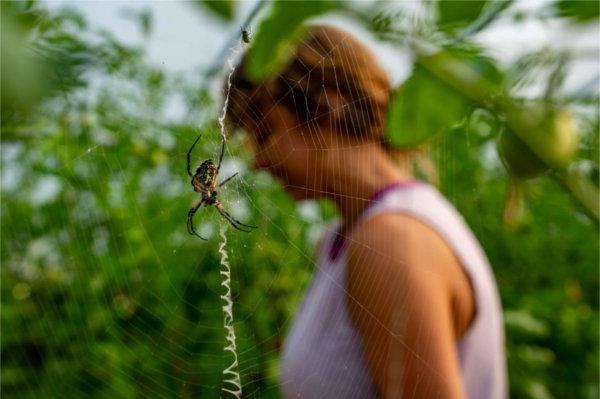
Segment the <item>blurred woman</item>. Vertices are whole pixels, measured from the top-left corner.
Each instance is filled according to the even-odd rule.
[[[414,178],[410,153],[389,149],[384,136],[385,117],[391,91],[388,78],[368,48],[346,32],[329,26],[312,26],[298,46],[289,65],[282,73],[259,84],[253,84],[246,78],[243,59],[232,78],[227,117],[231,124],[248,132],[256,149],[254,168],[266,170],[279,179],[287,191],[297,200],[327,197],[336,203],[340,216],[327,230],[319,245],[313,279],[287,335],[282,358],[280,381],[285,398],[504,398],[506,394],[506,375],[501,307],[494,278],[485,255],[473,234],[453,206],[432,185]]]

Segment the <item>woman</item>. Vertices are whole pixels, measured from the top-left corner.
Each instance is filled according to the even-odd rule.
[[[336,202],[341,218],[329,228],[320,244],[315,274],[286,339],[281,368],[282,391],[286,398],[502,398],[506,396],[505,362],[501,308],[494,279],[484,253],[459,214],[433,187],[413,178],[409,153],[399,153],[388,148],[384,139],[385,116],[390,94],[388,78],[367,48],[346,32],[327,26],[312,26],[284,72],[258,85],[253,84],[245,78],[243,60],[233,76],[227,113],[229,122],[248,131],[256,147],[255,168],[271,172],[297,200],[326,197]]]

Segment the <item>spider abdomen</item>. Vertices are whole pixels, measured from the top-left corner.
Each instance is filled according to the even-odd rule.
[[[217,169],[213,161],[209,159],[204,161],[197,169],[195,174],[192,180],[192,184],[197,191],[205,191],[203,190],[199,190],[200,188],[204,189],[208,189],[212,188],[217,177]]]

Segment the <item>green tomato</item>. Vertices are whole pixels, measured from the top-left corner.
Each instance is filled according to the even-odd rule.
[[[551,129],[551,135],[547,143],[543,148],[551,165],[557,168],[566,168],[573,160],[576,156],[579,144],[579,136],[574,119],[571,113],[565,110],[558,110],[553,114]]]
[[[530,106],[528,107],[514,107],[506,113],[507,123],[513,135],[520,140],[518,144],[509,136],[505,144],[500,143],[500,147],[504,147],[505,158],[511,158],[508,162],[511,166],[509,170],[515,169],[517,173],[521,171],[521,167],[511,168],[513,163],[512,157],[520,161],[527,157],[529,153],[549,167],[556,169],[565,169],[576,156],[579,142],[579,137],[572,114],[566,110],[550,109],[540,106]],[[523,168],[522,174],[526,177],[534,172],[539,172],[535,166],[537,162],[532,162],[530,174],[530,168]],[[514,156],[507,154],[513,151],[518,153]]]

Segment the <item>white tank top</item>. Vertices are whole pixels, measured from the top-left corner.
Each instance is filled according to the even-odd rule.
[[[284,398],[375,398],[377,393],[369,374],[361,338],[350,317],[346,303],[346,253],[343,242],[337,234],[341,222],[335,221],[327,230],[322,241],[313,278],[289,331],[285,342],[281,364],[280,383]],[[477,240],[455,208],[431,185],[418,182],[405,182],[389,186],[372,198],[371,206],[362,214],[362,221],[381,212],[397,212],[411,215],[428,225],[444,238],[457,257],[472,283],[476,305],[476,314],[471,324],[457,345],[462,382],[467,399],[503,399],[507,397],[507,383],[502,310],[496,285],[489,263]]]

